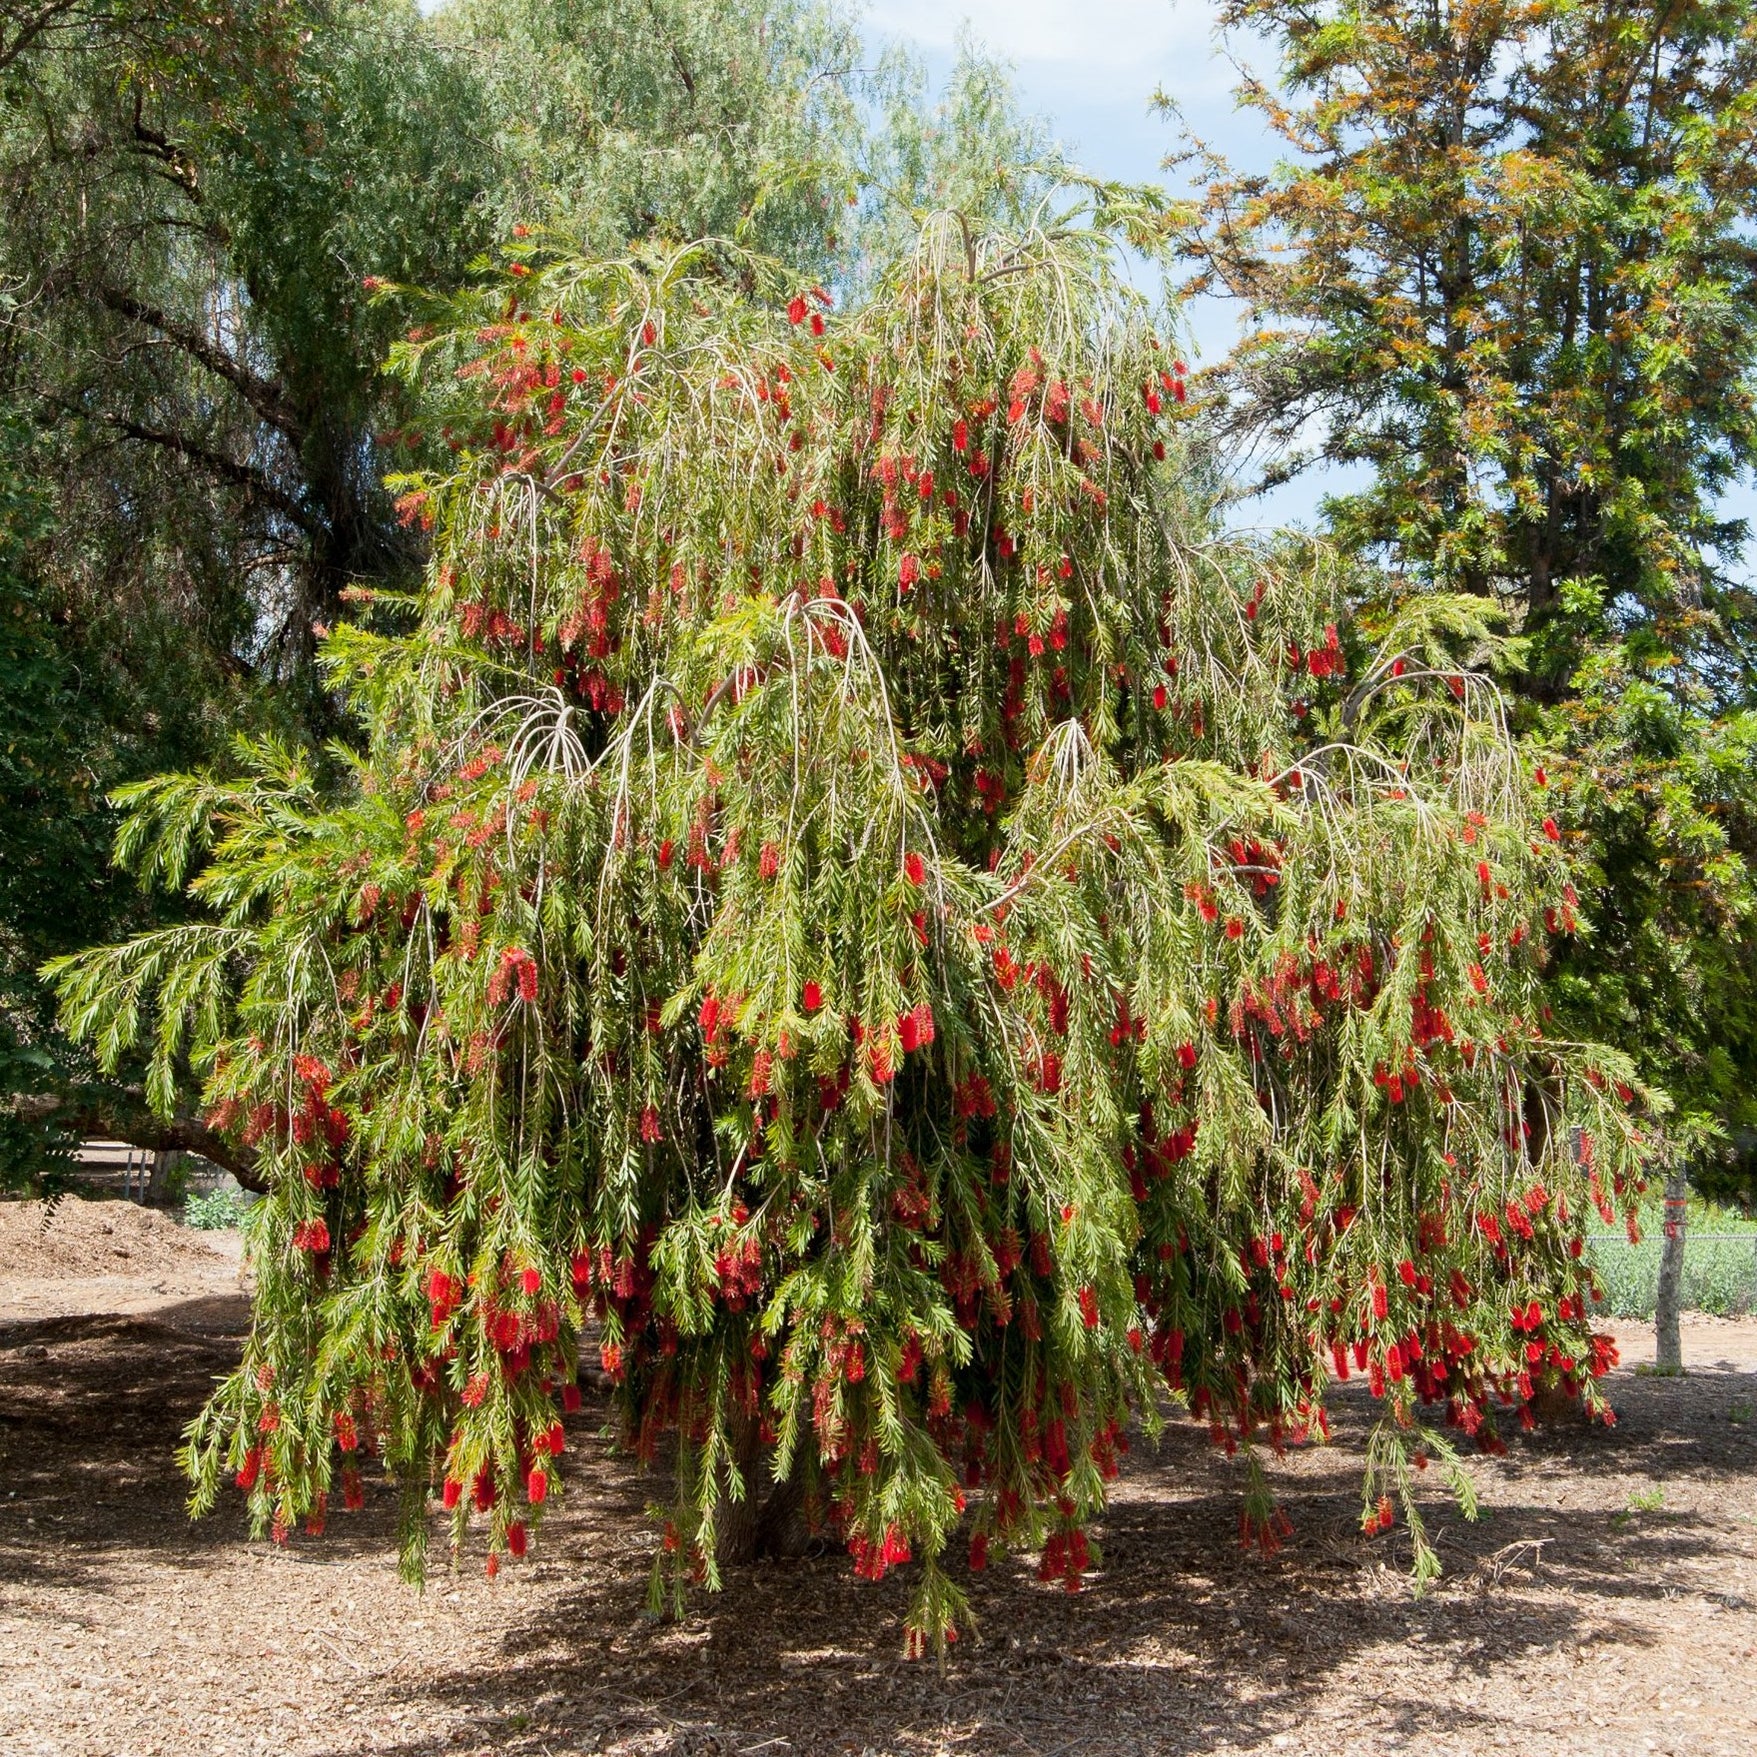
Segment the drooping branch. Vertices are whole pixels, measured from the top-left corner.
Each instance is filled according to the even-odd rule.
[[[255,1150],[230,1141],[193,1117],[162,1118],[151,1110],[139,1088],[83,1089],[69,1097],[54,1093],[20,1095],[12,1101],[13,1114],[32,1121],[52,1121],[77,1138],[115,1140],[150,1151],[190,1151],[231,1173],[242,1187],[262,1194],[266,1189]]]
[[[99,302],[111,310],[155,332],[232,386],[253,412],[297,446],[305,439],[305,426],[291,406],[281,386],[257,374],[222,347],[186,323],[120,289],[101,285],[95,292]]]
[[[133,439],[173,451],[217,479],[246,490],[267,505],[282,513],[308,536],[316,536],[322,527],[300,501],[273,483],[262,471],[190,440],[187,436],[152,428],[115,413],[105,413],[98,417],[107,425]]]

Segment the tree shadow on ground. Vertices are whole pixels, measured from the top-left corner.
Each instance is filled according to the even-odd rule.
[[[50,1318],[0,1326],[0,1470],[8,1495],[0,1505],[0,1582],[105,1591],[112,1585],[118,1564],[146,1553],[172,1566],[201,1567],[219,1548],[251,1541],[237,1497],[225,1497],[211,1517],[192,1521],[185,1507],[188,1485],[174,1457],[186,1427],[223,1374],[235,1366],[248,1322],[248,1301],[241,1295],[215,1295],[169,1305],[152,1317],[111,1315]],[[379,1488],[364,1513],[339,1527],[331,1561],[348,1554],[379,1554],[394,1541],[394,1493]],[[315,1549],[300,1559],[320,1560]]]
[[[429,1757],[437,1750],[708,1754],[958,1750],[1054,1757],[1077,1751],[1167,1754],[1293,1738],[1340,1671],[1363,1676],[1372,1736],[1482,1749],[1503,1708],[1486,1689],[1461,1705],[1457,1683],[1602,1641],[1633,1651],[1651,1639],[1652,1604],[1724,1550],[1725,1530],[1688,1506],[1631,1514],[1629,1480],[1702,1486],[1757,1467],[1757,1430],[1727,1412],[1757,1394],[1752,1375],[1703,1373],[1681,1382],[1618,1375],[1616,1430],[1564,1425],[1516,1438],[1509,1459],[1481,1465],[1486,1517],[1469,1525],[1435,1492],[1427,1511],[1447,1575],[1425,1599],[1409,1593],[1405,1533],[1368,1542],[1359,1534],[1359,1451],[1373,1411],[1356,1385],[1335,1398],[1337,1444],[1292,1455],[1274,1474],[1295,1522],[1294,1538],[1272,1559],[1241,1553],[1235,1540],[1241,1469],[1218,1458],[1196,1425],[1175,1420],[1157,1447],[1137,1446],[1100,1527],[1104,1563],[1078,1597],[1036,1582],[1028,1558],[1003,1559],[965,1582],[978,1620],[944,1671],[900,1659],[909,1569],[875,1586],[853,1579],[845,1556],[828,1552],[737,1573],[722,1596],[699,1595],[681,1625],[655,1626],[641,1616],[657,1535],[644,1510],[663,1488],[590,1438],[604,1411],[587,1407],[567,1451],[568,1487],[529,1562],[463,1591],[504,1622],[466,1658],[420,1653],[357,1686],[378,1707],[404,1710],[421,1730],[373,1744],[386,1757]],[[0,1503],[0,1580],[107,1592],[143,1552],[175,1568],[203,1568],[245,1536],[236,1496],[192,1525],[173,1455],[185,1424],[237,1356],[246,1314],[240,1301],[204,1300],[144,1318],[55,1319],[0,1331],[0,1469],[12,1498]],[[335,1520],[322,1540],[297,1539],[277,1564],[339,1571],[386,1555],[394,1543],[394,1493],[374,1485],[365,1514]]]
[[[697,1753],[913,1751],[1179,1753],[1287,1737],[1340,1669],[1371,1660],[1374,1723],[1386,1738],[1444,1738],[1448,1749],[1472,1749],[1472,1728],[1499,1722],[1501,1707],[1464,1708],[1431,1689],[1432,1666],[1485,1679],[1509,1663],[1605,1640],[1633,1650],[1648,1643],[1650,1619],[1635,1606],[1676,1592],[1680,1566],[1715,1555],[1721,1534],[1688,1512],[1635,1523],[1614,1508],[1545,1506],[1519,1488],[1580,1466],[1626,1473],[1693,1465],[1667,1435],[1663,1395],[1628,1379],[1619,1387],[1636,1411],[1620,1430],[1535,1435],[1497,1472],[1485,1518],[1469,1525],[1436,1496],[1428,1514],[1448,1573],[1438,1588],[1419,1600],[1409,1591],[1407,1539],[1367,1541],[1359,1534],[1359,1439],[1370,1416],[1363,1399],[1344,1398],[1337,1446],[1304,1454],[1283,1479],[1296,1535],[1275,1558],[1241,1554],[1236,1542],[1239,1470],[1216,1463],[1203,1432],[1184,1422],[1132,1460],[1100,1529],[1105,1564],[1080,1596],[1038,1583],[1024,1558],[965,1576],[981,1639],[961,1643],[945,1671],[900,1659],[908,1579],[862,1584],[837,1554],[742,1571],[719,1597],[699,1596],[683,1624],[665,1628],[641,1620],[651,1539],[634,1521],[641,1499],[621,1464],[595,1455],[575,1472],[590,1513],[570,1512],[543,1535],[550,1565],[570,1579],[533,1614],[510,1620],[493,1666],[431,1672],[386,1696],[450,1718],[452,1743],[495,1750]],[[408,1757],[434,1748],[419,1740],[381,1748]]]

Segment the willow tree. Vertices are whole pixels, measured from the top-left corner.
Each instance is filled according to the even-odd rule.
[[[212,1124],[256,1143],[272,1188],[255,1221],[256,1317],[243,1360],[188,1436],[198,1510],[234,1477],[259,1525],[284,1538],[379,1458],[405,1489],[404,1563],[418,1570],[435,1497],[457,1544],[516,1554],[557,1486],[580,1349],[596,1351],[634,1453],[667,1461],[672,1509],[652,1587],[656,1610],[719,1578],[732,1514],[776,1482],[873,1577],[912,1562],[911,1646],[949,1639],[963,1605],[948,1546],[1041,1552],[1040,1573],[1076,1589],[1097,1557],[1085,1534],[1135,1426],[1156,1429],[1168,1385],[1230,1453],[1323,1436],[1326,1387],[1358,1371],[1384,1406],[1368,1455],[1364,1523],[1389,1526],[1400,1494],[1428,1570],[1410,1472],[1433,1456],[1467,1495],[1445,1427],[1487,1442],[1557,1385],[1603,1413],[1580,1232],[1589,1207],[1633,1198],[1642,1148],[1616,1057],[1543,1034],[1545,946],[1573,920],[1555,834],[1506,734],[1468,605],[1433,597],[1381,626],[1356,616],[1323,555],[1219,535],[1179,465],[1182,367],[1116,269],[1106,216],[992,238],[940,216],[873,296],[850,311],[723,245],[584,262],[521,239],[476,293],[430,313],[398,356],[454,450],[451,472],[401,484],[434,557],[419,601],[377,601],[324,646],[370,737],[327,762],[259,743],[223,778],[170,777],[131,792],[120,858],[193,896],[209,919],[58,965],[66,1021],[113,1055],[150,1030],[163,1100],[185,1058],[204,1077]],[[1268,1549],[1283,1525],[1253,1461],[1242,1529]]]

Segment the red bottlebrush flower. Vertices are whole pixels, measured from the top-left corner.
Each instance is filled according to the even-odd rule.
[[[657,854],[657,865],[661,871],[668,871],[674,859],[675,845],[673,839],[667,838],[661,841]]]
[[[1416,1270],[1412,1261],[1405,1259],[1398,1266],[1399,1277],[1405,1286],[1411,1288],[1416,1287],[1418,1278]]]
[[[1539,765],[1534,772],[1534,780],[1537,787],[1541,789],[1547,787],[1547,775],[1545,769]]]
[[[497,1554],[490,1554],[485,1560],[485,1574],[487,1578],[492,1579],[496,1577],[499,1571],[500,1559]]]
[[[533,1505],[540,1505],[545,1501],[548,1490],[548,1478],[546,1472],[540,1467],[534,1467],[528,1474],[526,1485],[529,1503]]]
[[[1099,1311],[1095,1290],[1088,1285],[1079,1290],[1078,1301],[1083,1323],[1087,1329],[1096,1329],[1099,1324]]]
[[[906,553],[900,558],[898,575],[900,588],[908,591],[919,582],[921,571],[919,559],[912,553]]]
[[[541,1289],[541,1274],[535,1267],[528,1267],[522,1271],[521,1282],[524,1293],[528,1296],[535,1296]]]
[[[1177,1051],[1177,1056],[1180,1066],[1187,1071],[1195,1069],[1197,1061],[1197,1053],[1195,1047],[1192,1043],[1187,1042],[1180,1045]]]
[[[663,1140],[663,1132],[660,1116],[656,1107],[650,1104],[643,1108],[640,1120],[640,1138],[645,1143],[656,1144]]]
[[[1376,1319],[1383,1320],[1388,1317],[1388,1294],[1383,1284],[1375,1281],[1372,1288],[1372,1309]]]
[[[816,981],[807,981],[802,987],[802,1003],[806,1013],[815,1013],[822,1006],[822,989]]]
[[[456,1508],[461,1500],[463,1484],[458,1479],[449,1477],[443,1483],[442,1496],[443,1507],[448,1511]]]
[[[580,1390],[576,1382],[570,1381],[561,1388],[561,1408],[568,1413],[575,1413],[580,1409],[582,1401]]]
[[[969,440],[969,431],[967,422],[962,419],[958,419],[954,422],[952,430],[952,444],[954,449],[961,453],[967,451]]]
[[[530,272],[529,266],[521,262],[514,262],[509,267],[509,272],[515,277],[522,278],[528,276]]]
[[[747,1093],[753,1099],[765,1096],[771,1090],[772,1068],[772,1055],[767,1049],[758,1049],[753,1056],[752,1067]]]
[[[699,1014],[699,1023],[704,1036],[710,1040],[714,1037],[720,1016],[719,1002],[713,994],[709,993],[702,1002]]]
[[[805,298],[801,295],[795,295],[789,302],[787,309],[787,315],[790,325],[797,326],[804,322],[807,314],[807,308]]]
[[[969,1548],[969,1565],[972,1571],[979,1572],[986,1570],[988,1556],[988,1540],[986,1534],[978,1532],[972,1536]]]
[[[891,1052],[891,1042],[888,1034],[878,1033],[869,1038],[869,1062],[872,1079],[879,1085],[887,1084],[894,1078],[895,1068]]]
[[[780,852],[778,846],[771,841],[763,843],[759,856],[759,876],[766,881],[772,880],[777,876],[780,862]]]
[[[812,312],[810,319],[810,330],[814,337],[822,337],[825,333],[826,326],[824,317],[820,313]]]
[[[522,1522],[516,1521],[509,1524],[507,1531],[507,1544],[509,1553],[515,1558],[522,1558],[527,1552],[527,1529]]]
[[[899,1358],[897,1377],[899,1383],[913,1383],[922,1363],[923,1353],[919,1338],[911,1331],[905,1339]]]
[[[1561,838],[1561,833],[1554,819],[1546,816],[1542,823],[1543,834],[1552,842],[1559,842]]]
[[[905,875],[910,884],[920,888],[925,882],[926,870],[923,858],[918,852],[910,851],[905,857],[903,865]]]
[[[1229,916],[1225,923],[1225,931],[1227,938],[1234,940],[1241,938],[1245,930],[1245,924],[1241,917]]]

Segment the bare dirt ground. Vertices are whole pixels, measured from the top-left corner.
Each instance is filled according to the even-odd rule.
[[[124,1200],[92,1201],[71,1196],[47,1209],[39,1202],[0,1202],[0,1325],[37,1319],[94,1314],[151,1314],[193,1298],[240,1291],[242,1250],[236,1232],[200,1232],[184,1227],[168,1215]]]
[[[1682,1382],[1618,1371],[1614,1432],[1568,1426],[1515,1442],[1509,1459],[1474,1461],[1485,1517],[1469,1526],[1437,1498],[1429,1511],[1448,1573],[1424,1599],[1411,1596],[1401,1539],[1362,1540],[1356,1529],[1363,1404],[1339,1399],[1338,1444],[1278,1467],[1296,1534],[1268,1563],[1235,1546],[1238,1475],[1188,1422],[1133,1455],[1101,1534],[1106,1564],[1078,1598],[1039,1585],[1022,1561],[972,1579],[982,1638],[962,1642],[946,1674],[899,1658],[905,1580],[862,1584],[834,1554],[744,1574],[677,1628],[648,1626],[640,1615],[655,1536],[642,1511],[650,1488],[594,1440],[591,1405],[573,1425],[567,1494],[529,1559],[488,1582],[474,1558],[454,1577],[442,1561],[423,1594],[398,1583],[391,1554],[392,1492],[375,1487],[366,1510],[282,1551],[248,1541],[235,1503],[192,1527],[171,1454],[183,1425],[236,1353],[245,1317],[235,1260],[183,1234],[207,1256],[118,1260],[122,1276],[70,1261],[68,1298],[49,1300],[41,1260],[14,1274],[16,1234],[0,1223],[0,1751],[46,1757],[489,1753],[781,1757],[788,1753],[1157,1754],[1161,1752],[1740,1754],[1757,1750],[1757,1323],[1690,1323]],[[1626,1362],[1652,1353],[1649,1337],[1622,1332]],[[142,1310],[139,1281],[178,1286]],[[113,1203],[77,1223],[118,1224]]]

